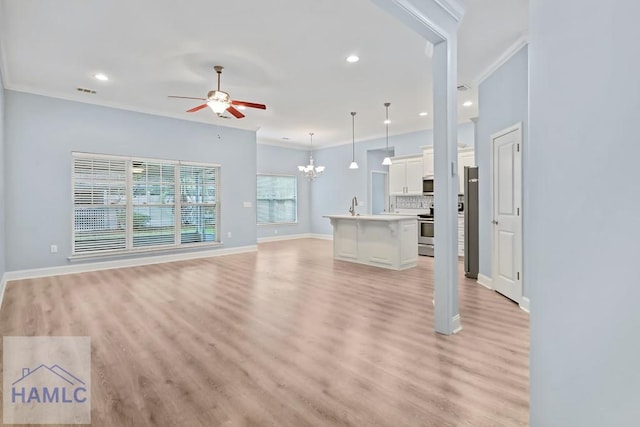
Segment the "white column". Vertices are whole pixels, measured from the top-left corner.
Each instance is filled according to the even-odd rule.
[[[371,0],[376,4],[394,16],[434,45],[433,67],[434,83],[434,121],[435,211],[435,330],[440,333],[449,335],[458,332],[461,328],[458,304],[457,208],[457,36],[459,24],[465,12],[464,0]]]
[[[457,105],[456,100],[457,92],[457,37],[453,36],[435,45],[433,61],[434,89],[434,162],[435,243],[435,332],[449,335],[458,332],[461,328],[458,301],[457,200]]]

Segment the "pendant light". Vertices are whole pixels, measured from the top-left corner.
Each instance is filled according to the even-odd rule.
[[[387,154],[382,163],[382,165],[387,166],[391,165],[392,164],[391,160],[389,156],[389,147],[388,143],[389,135],[389,122],[390,124],[388,111],[390,104],[389,102],[384,103],[384,104],[386,111],[386,118],[384,124],[385,122],[386,130],[386,154]]]
[[[324,166],[314,166],[312,142],[313,142],[313,137],[314,133],[310,131],[310,155],[309,164],[306,166],[298,166],[299,171],[303,173],[306,178],[310,181],[314,180],[324,172],[325,168]]]
[[[351,112],[352,120],[352,161],[349,167],[351,169],[358,169],[359,166],[355,160],[355,118],[356,112]]]

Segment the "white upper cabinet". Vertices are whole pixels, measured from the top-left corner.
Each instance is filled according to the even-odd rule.
[[[415,195],[422,195],[423,156],[409,156],[407,157],[398,157],[392,158],[392,163],[389,168],[389,195],[404,195],[408,196]]]
[[[464,166],[475,166],[475,157],[473,148],[460,148],[458,151],[458,193],[463,195],[464,189]],[[423,149],[423,176],[434,177],[434,154],[433,147],[427,147]]]
[[[423,150],[423,176],[428,177],[426,176],[433,177],[434,173],[434,154],[433,149],[434,148],[430,147]]]
[[[406,159],[406,179],[407,195],[422,195],[422,191],[423,185],[422,186],[423,170],[423,157],[419,157],[412,159]]]
[[[463,149],[459,149],[458,154],[458,168],[459,188],[458,193],[463,195],[464,191],[464,166],[475,166],[475,154],[473,148],[465,148]]]
[[[389,195],[403,195],[405,190],[406,184],[406,163],[392,159],[392,163],[389,167]]]

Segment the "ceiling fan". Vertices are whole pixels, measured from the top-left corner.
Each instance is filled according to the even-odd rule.
[[[171,98],[192,99],[206,101],[205,103],[187,110],[188,113],[196,112],[208,106],[220,117],[226,117],[221,115],[226,111],[227,111],[235,117],[240,119],[246,116],[233,106],[241,106],[266,110],[266,105],[255,103],[235,100],[231,99],[229,93],[220,90],[220,81],[222,72],[224,67],[217,65],[214,68],[217,74],[217,90],[208,91],[207,98],[179,96],[168,96]]]

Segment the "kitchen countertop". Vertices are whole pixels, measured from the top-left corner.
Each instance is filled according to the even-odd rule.
[[[390,221],[413,220],[417,220],[417,217],[414,215],[401,215],[395,214],[383,215],[359,215],[353,216],[348,214],[346,215],[327,215],[323,216],[324,218],[337,219],[355,220],[368,221],[385,221],[390,222]]]

